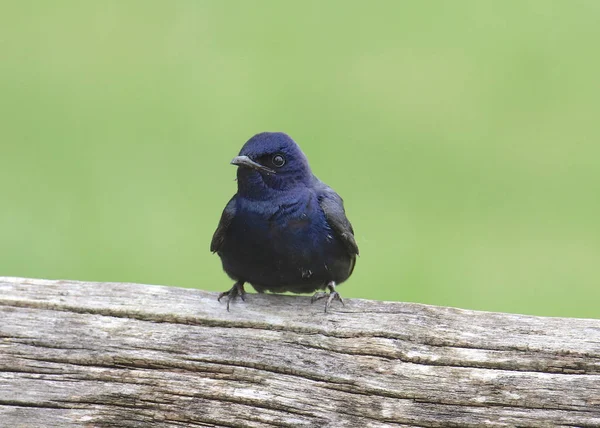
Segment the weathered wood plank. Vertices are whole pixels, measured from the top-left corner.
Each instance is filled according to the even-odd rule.
[[[117,283],[96,283],[0,278],[0,426],[50,427],[92,426],[147,427],[217,426],[230,427],[303,426],[364,427],[600,426],[600,320],[548,318],[472,311],[403,303],[350,300],[325,315],[320,304],[310,305],[307,297],[250,294],[246,303],[236,302],[229,313],[216,300],[216,293],[170,287]]]

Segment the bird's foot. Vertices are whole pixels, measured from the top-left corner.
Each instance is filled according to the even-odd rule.
[[[246,293],[244,289],[244,281],[237,281],[232,287],[231,289],[225,292],[220,293],[218,300],[220,302],[222,298],[227,296],[227,305],[226,307],[228,312],[230,309],[230,302],[235,299],[239,296],[244,302],[245,300]]]
[[[327,312],[330,305],[334,300],[338,300],[345,306],[344,302],[342,298],[339,293],[335,289],[336,285],[334,281],[328,282],[327,288],[329,289],[329,293],[323,292],[318,292],[313,295],[311,299],[311,303],[313,303],[324,298],[328,298],[325,305],[325,313]]]

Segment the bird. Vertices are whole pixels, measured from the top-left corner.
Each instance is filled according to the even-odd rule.
[[[244,301],[246,296],[245,283],[249,283],[258,293],[271,292],[314,293],[311,303],[326,298],[325,313],[333,301],[344,302],[336,287],[348,279],[353,272],[359,251],[352,226],[346,215],[343,200],[336,192],[313,174],[307,158],[297,143],[284,132],[263,132],[252,136],[230,162],[237,167],[237,191],[224,208],[210,246],[211,252],[219,254],[224,272],[235,282],[229,290],[219,294],[218,300],[227,297],[227,312],[232,301],[239,297]]]

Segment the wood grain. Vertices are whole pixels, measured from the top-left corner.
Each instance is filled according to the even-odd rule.
[[[401,427],[600,427],[600,320],[550,318],[472,311],[415,304],[346,299],[346,306],[335,305],[326,315],[321,304],[310,305],[308,297],[249,294],[246,302],[234,302],[230,313],[216,299],[217,293],[171,287],[118,283],[97,283],[0,277],[0,427],[27,427]]]

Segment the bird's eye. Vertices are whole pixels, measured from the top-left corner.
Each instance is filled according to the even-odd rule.
[[[286,162],[285,157],[281,154],[277,154],[273,156],[272,161],[273,165],[277,167],[282,167]]]

